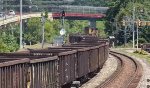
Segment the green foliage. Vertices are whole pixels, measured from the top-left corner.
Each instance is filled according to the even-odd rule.
[[[19,46],[18,46],[16,38],[12,35],[7,34],[4,32],[3,32],[0,39],[0,52],[13,52],[19,49]]]
[[[58,30],[58,26],[57,28],[58,24],[56,24],[60,22],[56,21],[46,21],[45,26],[45,36],[46,42],[52,43],[51,42],[53,41],[54,37],[56,37],[57,36],[59,31]]]
[[[147,43],[147,41],[143,38],[139,38],[139,41],[137,41],[141,44],[142,43]]]
[[[48,18],[48,11],[46,10],[45,12],[45,16],[43,17]]]
[[[98,35],[104,38],[105,36],[105,38],[108,37],[105,32],[106,27],[105,24],[106,21],[97,21],[96,25],[98,29],[99,33]]]
[[[27,23],[27,29],[24,30],[24,39],[27,44],[30,44],[30,41],[32,44],[36,44],[40,39],[41,35],[41,27],[42,29],[41,24],[40,18],[31,18],[33,19],[29,19]]]
[[[107,13],[107,18],[106,18],[107,20],[105,24],[106,26],[106,30],[105,30],[108,35],[111,36],[109,35],[114,35],[118,41],[118,44],[124,44],[123,40],[124,36],[123,37],[124,33],[123,31],[121,32],[124,28],[122,25],[122,21],[126,15],[130,20],[130,21],[132,20],[133,12],[133,7],[135,7],[135,19],[139,19],[143,21],[149,21],[150,19],[150,12],[149,7],[150,9],[150,3],[149,5],[150,1],[148,0],[112,0],[112,2],[114,6],[111,6],[111,8]],[[149,32],[150,27],[146,27],[146,26],[144,27],[140,27],[139,30],[139,38],[142,38],[138,40],[140,41],[138,42],[142,43],[146,42],[150,42],[150,30]],[[127,41],[133,40],[132,39],[132,24],[127,24],[128,29],[127,31],[130,35],[129,37],[128,35]],[[136,26],[135,24],[135,28],[136,30]]]
[[[73,21],[74,20],[67,20],[66,23],[66,29],[68,34],[73,33],[83,33],[83,30],[86,25],[87,27],[88,21],[81,21],[77,20]]]
[[[144,42],[150,42],[150,29],[149,31],[150,27],[146,26],[144,28],[143,26],[140,30],[141,34],[140,33],[140,38],[143,38],[144,40]]]
[[[0,38],[0,52],[8,52],[7,49],[7,45],[4,43],[2,38]]]
[[[7,27],[0,31],[0,52],[13,52],[19,49],[20,33],[19,29],[20,29],[19,25],[13,25],[12,23],[12,27],[7,26]],[[23,42],[24,42],[28,45],[29,45],[31,41],[31,44],[36,44],[40,42],[41,42],[42,38],[42,27],[41,18],[30,18],[32,19],[28,19],[25,23],[23,20]],[[51,21],[48,19],[46,19],[44,27],[45,29],[45,42],[50,43],[52,43],[54,38],[60,35],[59,32],[60,31],[62,27],[61,20],[55,20]],[[65,36],[66,36],[71,33],[83,33],[83,31],[84,27],[88,26],[88,21],[72,20],[65,20],[65,28],[66,32],[67,32]],[[98,27],[98,28],[100,31],[101,35],[104,35],[104,30],[105,28],[104,23],[106,23],[102,21],[97,23]]]
[[[41,42],[42,34],[42,25],[40,19],[41,18],[32,18],[28,20],[27,23],[27,27],[28,28],[24,29],[24,39],[27,45],[28,44],[31,42],[33,44],[37,44],[35,43]],[[51,21],[47,19],[46,18],[45,26],[44,24],[45,32],[45,42],[51,43],[55,37],[60,35],[59,32],[60,31],[62,27],[61,20],[55,20]],[[65,20],[65,29],[67,32],[67,34],[66,35],[70,33],[82,33],[85,26],[87,26],[88,22],[89,21],[84,21],[74,20],[76,21],[69,20]]]

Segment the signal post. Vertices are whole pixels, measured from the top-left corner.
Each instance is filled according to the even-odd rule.
[[[139,30],[138,32],[139,27],[146,26],[150,26],[150,21],[142,21],[138,19],[139,20],[137,20],[133,22],[137,24],[136,25],[137,37],[137,45],[136,49],[138,50],[138,46],[139,42],[138,44],[139,34]],[[125,28],[125,41],[124,39],[125,43],[126,45],[126,26],[128,22],[132,22],[131,21],[127,21],[123,20],[122,23],[122,24]]]

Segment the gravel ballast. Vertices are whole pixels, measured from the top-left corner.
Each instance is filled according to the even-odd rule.
[[[134,58],[141,63],[141,64],[143,68],[143,75],[137,87],[138,88],[150,88],[150,65],[147,61],[146,63],[146,60],[143,60],[143,59],[132,56]],[[149,81],[149,82],[148,83],[148,81]]]
[[[94,77],[91,79],[86,83],[81,86],[81,88],[94,88],[103,82],[115,72],[117,68],[117,61],[113,56],[109,55],[109,58],[108,58],[100,72]]]

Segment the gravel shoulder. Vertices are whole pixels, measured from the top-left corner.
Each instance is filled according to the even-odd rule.
[[[109,55],[109,58],[108,58],[100,72],[94,77],[88,81],[88,82],[82,85],[81,88],[94,88],[103,82],[109,77],[116,71],[118,65],[116,64],[118,64],[116,59],[111,55]]]
[[[144,60],[140,58],[138,58],[134,56],[131,57],[136,58],[136,60],[140,62],[143,68],[143,75],[140,81],[138,86],[136,87],[138,88],[150,88],[150,83],[150,82],[147,82],[148,78],[150,81],[150,64],[148,63]],[[149,86],[149,87],[148,87],[148,86]]]

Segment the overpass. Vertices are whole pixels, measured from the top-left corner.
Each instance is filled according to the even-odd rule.
[[[0,26],[6,25],[7,24],[16,22],[20,22],[20,15],[14,15],[16,16],[13,16],[9,17],[11,16],[6,16],[6,18],[4,18],[4,17],[0,19]],[[41,13],[31,13],[29,14],[23,14],[22,19],[24,19],[22,20],[31,18],[36,17],[41,17]],[[48,18],[51,20],[53,20],[52,15],[52,13],[48,13]]]
[[[89,20],[91,27],[96,27],[96,21],[101,19],[102,18],[106,16],[105,14],[106,12],[109,8],[107,7],[100,7],[84,6],[74,6],[63,5],[61,6],[50,6],[51,13],[48,13],[48,18],[52,20],[55,19],[61,19],[61,12],[64,11],[65,11],[65,19],[74,20]],[[0,19],[0,26],[5,25],[11,23],[20,21],[20,16],[18,13],[18,15],[11,17],[6,18],[8,17],[5,18],[7,19],[2,18],[4,19]],[[35,12],[37,13],[29,13],[23,14],[22,19],[28,19],[34,17],[41,17],[41,13],[39,12]]]

